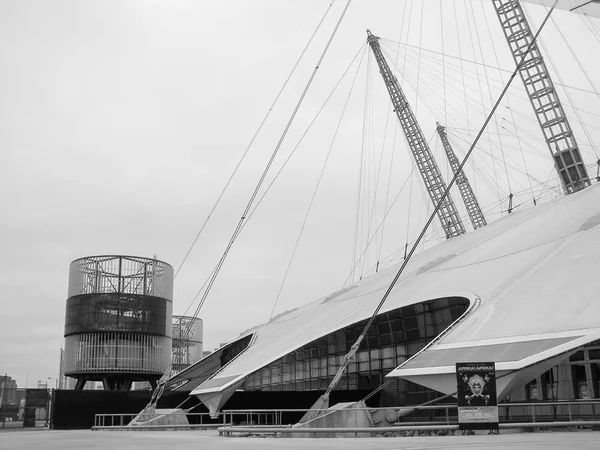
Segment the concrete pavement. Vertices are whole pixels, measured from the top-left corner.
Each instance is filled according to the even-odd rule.
[[[434,450],[455,449],[484,450],[562,450],[567,449],[596,450],[600,449],[600,432],[590,431],[560,432],[517,433],[494,435],[368,438],[297,439],[283,438],[231,438],[219,437],[216,431],[146,431],[128,432],[79,430],[75,431],[15,431],[7,430],[0,433],[0,449],[5,450],[19,449],[76,450],[95,450],[99,449],[120,450],[140,449],[145,450],[226,450],[303,449],[346,450]]]

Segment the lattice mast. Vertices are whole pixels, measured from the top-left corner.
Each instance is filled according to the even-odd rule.
[[[564,190],[567,195],[580,190],[590,185],[590,180],[584,164],[572,129],[567,118],[542,55],[535,42],[519,68],[519,73],[526,90],[552,156]],[[533,34],[518,0],[493,0],[494,7],[516,64],[519,64],[523,56],[533,41]]]
[[[460,163],[455,154],[449,142],[445,129],[446,128],[437,122],[437,131],[440,137],[452,170],[455,175],[458,172],[456,179],[456,184],[459,189],[473,227],[475,229],[477,229],[487,225],[485,218],[476,198],[474,193],[466,176],[460,167]]]
[[[368,42],[376,59],[397,116],[399,120],[428,192],[435,208],[442,198],[447,186],[443,179],[439,168],[426,141],[415,116],[396,78],[390,69],[382,53],[377,37],[373,35],[367,29]],[[465,229],[449,193],[443,200],[437,214],[447,238],[454,237],[465,233]]]

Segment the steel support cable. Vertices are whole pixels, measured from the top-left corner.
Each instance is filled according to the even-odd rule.
[[[414,158],[410,158],[412,166],[410,181],[409,198],[408,212],[407,216],[406,237],[406,241],[408,241],[410,226],[411,205],[412,199],[412,186],[413,182],[412,175],[414,171],[415,165]],[[410,24],[411,24],[413,1],[411,0],[410,3],[408,21],[407,32],[406,37],[407,41],[410,33]],[[405,79],[406,57],[406,53],[405,53],[403,62],[402,66],[401,77],[401,83],[403,84]]]
[[[512,93],[507,96],[507,101],[509,104],[508,108],[510,108],[512,113],[513,108],[510,105],[510,96],[512,95],[520,99],[529,101],[529,99],[524,93],[518,94]],[[596,114],[586,110],[582,108],[576,107],[570,104],[565,103],[564,106],[571,108],[576,109],[581,112],[596,116]],[[436,66],[431,66],[431,73],[428,72],[429,77],[433,77],[433,72],[444,73]],[[475,79],[476,77],[469,76],[470,71],[465,69],[461,75],[466,77]],[[491,80],[495,82],[502,83],[502,87],[504,84],[504,82],[488,76],[488,80]],[[433,62],[437,62],[437,61],[426,58],[425,59]],[[453,79],[452,76],[446,75],[446,78]],[[469,95],[465,96],[469,99],[474,99]],[[475,91],[475,88],[467,88],[470,90]],[[589,91],[584,91],[588,93],[593,94],[593,92]],[[523,89],[519,89],[520,93]],[[586,126],[590,126],[587,122]],[[536,126],[539,126],[536,121]],[[532,120],[529,117],[528,120]],[[456,66],[450,66],[453,67],[458,67]],[[559,85],[558,83],[555,84]]]
[[[307,127],[290,153],[257,202],[251,211],[247,216],[243,226],[240,232],[244,229],[280,175],[316,121],[337,90],[343,80],[358,57],[360,53],[366,50],[366,42],[355,55],[334,87]],[[194,297],[192,301],[187,307],[185,315],[199,296],[216,269],[216,265],[215,267],[203,284]],[[362,61],[362,57],[359,63],[359,67]]]
[[[578,107],[577,108],[579,111],[579,112],[591,115],[600,118],[600,114],[595,113],[591,111]],[[569,104],[565,104],[564,106],[572,109],[576,109],[575,108],[573,105]],[[587,122],[586,125],[590,126],[589,122],[588,124]]]
[[[589,76],[587,72],[571,46],[568,42],[557,23],[551,18],[552,23],[557,30],[559,34],[574,58],[585,77],[595,93],[598,99],[600,100],[600,95],[595,85]],[[595,146],[593,146],[594,151],[597,157],[599,157],[595,149]],[[590,139],[590,143],[594,144]]]
[[[245,226],[256,211],[270,190],[301,144],[314,124],[329,102],[361,52],[363,53],[359,62],[359,69],[362,64],[362,59],[367,48],[365,42],[361,47],[352,60],[332,90],[309,124],[302,134],[290,153],[258,200],[248,216],[244,225]]]
[[[475,47],[471,25],[470,20],[467,20],[467,28],[469,32],[469,36],[474,59],[477,60],[475,52]],[[479,69],[477,65],[476,67],[479,89],[480,89],[479,94],[480,92],[481,103],[484,109],[484,116],[485,114],[485,104],[483,96],[483,90],[481,87],[481,82],[479,74]],[[494,174],[496,184],[498,184],[498,177],[497,173],[495,160],[492,160],[492,163]],[[465,12],[465,17],[469,18],[469,14],[467,9],[466,2],[464,6]],[[509,195],[511,190],[510,187],[510,182],[509,185]],[[486,128],[486,133],[490,132]],[[492,150],[491,145],[490,147],[490,153]]]
[[[412,201],[413,179],[413,174],[415,170],[416,166],[414,159],[411,159],[412,169],[410,179],[409,198],[408,207],[407,220],[406,231],[406,235],[405,242],[408,242],[409,236],[410,226],[410,222],[412,210]]]
[[[395,121],[394,134],[394,138],[392,144],[392,153],[390,161],[390,166],[388,174],[388,179],[384,207],[383,205],[384,216],[381,228],[381,238],[379,242],[379,248],[377,252],[377,265],[379,265],[379,259],[381,256],[381,251],[383,244],[385,229],[385,213],[387,210],[390,192],[390,186],[392,179],[392,169],[394,162],[394,157],[396,146],[396,139],[398,135],[398,131],[399,125],[397,121]],[[402,23],[400,26],[400,35],[399,40],[402,40],[402,36],[404,29],[404,19],[406,16],[406,6],[407,2],[404,2],[404,8],[402,11]],[[400,47],[398,47],[396,51],[396,55],[393,60],[397,64],[400,53]],[[389,120],[390,112],[393,105],[389,104],[387,117]],[[387,119],[386,121],[386,130],[387,128]],[[407,39],[408,37],[408,31],[407,33]],[[409,25],[410,27],[410,20]]]
[[[177,269],[174,275],[175,279],[185,263],[215,210],[236,174],[241,165],[265,123],[273,110],[291,78],[324,21],[333,5],[336,0],[332,0],[327,9],[293,67],[260,124],[230,176],[200,229]]]
[[[342,110],[341,114],[324,161],[315,187],[305,216],[298,235],[280,287],[275,301],[268,320],[271,321],[287,279],[288,275],[301,239],[307,222],[315,200],[329,159],[345,114],[359,72],[360,66],[359,65],[352,82]]]
[[[446,64],[446,67],[452,68],[456,68],[456,73],[459,73],[460,75],[468,78],[477,79],[477,76],[470,76],[469,73],[475,74],[475,72],[471,70],[465,69],[461,70],[458,66],[450,64]],[[436,63],[436,65],[429,65],[433,70],[443,75],[443,69],[441,71],[438,67],[439,60],[434,59],[424,56],[423,57],[426,62]],[[501,87],[505,86],[504,85],[504,81],[488,76],[488,81],[490,80],[496,83]],[[523,92],[521,95],[513,93],[509,94],[514,96],[523,100],[530,100]],[[479,91],[473,87],[467,87],[468,90],[474,91],[479,93]],[[454,80],[451,76],[447,76],[450,80]],[[382,48],[387,49],[387,46],[382,46]],[[406,55],[412,55],[409,51]],[[458,84],[460,80],[456,80]],[[389,54],[385,51],[384,49],[384,53]],[[429,74],[430,78],[433,75]],[[522,89],[518,90],[523,91]]]
[[[515,132],[525,170],[528,177],[529,177],[529,172],[524,154],[523,148],[521,142],[516,125],[512,108],[510,101],[510,96],[507,95],[506,99],[507,101],[507,108],[510,112],[513,125],[515,129]],[[499,61],[491,31],[487,17],[484,10],[483,3],[480,4],[480,5],[488,33],[489,38],[492,45],[493,52],[495,60],[497,66],[499,66]],[[530,179],[529,182],[532,198],[534,198],[533,192],[533,188]],[[502,73],[503,72],[499,72],[502,81],[503,80]]]
[[[463,64],[462,53],[462,45],[461,45],[457,13],[456,0],[453,0],[453,9],[452,7],[454,13],[455,25],[457,40],[461,73],[462,77],[462,81],[463,93],[466,99],[466,85],[465,81]],[[465,110],[467,121],[467,123],[470,123],[469,116],[469,109],[465,106]],[[471,137],[469,135],[469,140]]]
[[[369,238],[373,215],[376,210],[376,206],[377,186],[375,180],[375,164],[376,166],[374,127],[374,111],[372,89],[372,71],[368,67],[367,82],[367,93],[368,97],[367,108],[367,121],[368,125],[366,139],[368,143],[367,160],[367,180],[366,201],[364,207],[364,213],[363,218],[366,223],[363,227],[363,232],[366,227],[366,238]],[[371,246],[367,245],[365,251],[366,256],[363,260],[363,265],[361,269],[361,279],[364,274],[365,267],[369,266],[369,254],[368,250]],[[373,187],[373,193],[370,192]]]
[[[245,220],[273,162],[283,142],[308,91],[325,56],[350,5],[352,0],[348,0],[321,54],[317,63],[311,74],[307,83],[300,97],[268,162],[258,182],[240,219],[221,258],[217,264],[215,271],[211,277],[193,317],[197,317],[215,281],[226,258],[242,227]]]
[[[375,230],[372,236],[367,236],[368,240],[369,239],[365,248],[355,263],[353,270],[355,270],[358,265],[363,259],[363,257],[374,239],[380,228],[384,226],[386,218],[391,211],[396,202],[403,191],[406,185],[409,180],[411,181],[411,191],[412,189],[412,178],[416,168],[414,163],[411,172],[406,179],[402,185],[400,189],[389,208],[384,210],[385,212],[383,217],[379,224]],[[353,275],[352,270],[350,274],[346,279],[343,285],[344,287],[348,283]],[[429,140],[430,143],[435,135],[435,132]],[[420,215],[417,222],[417,224],[420,220]],[[426,206],[430,203],[425,202]],[[422,193],[425,198],[425,193],[422,192]],[[407,238],[407,245],[408,243],[408,236]],[[410,216],[410,210],[409,213]]]
[[[479,150],[491,158],[497,160],[499,163],[504,161],[499,158],[492,153],[481,149]],[[527,175],[526,174],[523,170],[518,168],[518,166],[515,166],[509,163],[506,163],[511,169],[523,174],[523,175]],[[513,180],[521,189],[526,190],[526,187],[523,186],[518,180],[518,179],[513,177]],[[511,189],[510,193],[513,193],[513,195],[517,195]],[[495,144],[492,142],[490,142],[490,145]],[[509,159],[513,162],[515,161],[510,158]],[[505,159],[504,162],[506,162]]]
[[[600,29],[596,30],[596,26],[590,17],[586,15],[581,14],[579,16],[588,29],[592,35],[598,42],[600,45]]]
[[[434,116],[439,114],[442,109],[439,105],[435,106],[436,105],[432,106],[432,102],[434,105],[437,101],[438,98],[427,92],[434,90],[432,89],[427,90],[425,95],[422,99],[426,104]],[[498,188],[493,189],[488,184],[488,187],[492,192],[497,191],[496,194],[499,199],[505,198],[498,190]],[[415,89],[410,77],[405,78],[409,85]],[[457,115],[458,115],[464,118],[460,112],[454,108],[451,108],[456,111]],[[423,83],[427,86],[425,87],[431,87],[427,83]],[[426,99],[431,99],[431,103]],[[408,74],[412,73],[409,70]],[[476,107],[471,109],[477,109]]]
[[[392,258],[396,255],[404,251],[404,246],[385,257],[382,261],[385,265],[381,268],[386,268],[393,261],[389,259]],[[486,216],[488,214],[487,211],[491,211],[506,200],[502,199],[498,200],[491,204],[489,204],[481,209],[486,212]],[[423,242],[427,242],[431,241],[433,237],[439,235],[439,230],[430,230],[425,234]],[[469,217],[464,213],[461,218],[465,219]],[[408,245],[412,245],[413,242],[408,242]]]
[[[511,115],[516,114],[520,116],[524,119],[538,126],[538,124],[528,116],[517,111],[511,108]],[[539,140],[538,137],[533,136],[532,134],[525,129],[520,127],[516,125],[516,121],[512,121],[511,124],[514,128],[519,129],[524,132],[532,136],[534,139]],[[596,128],[600,129],[600,128],[594,126],[586,122],[581,121],[591,128]],[[592,147],[592,144],[583,144],[580,146],[588,146]],[[509,128],[501,127],[506,131],[510,133]],[[509,122],[505,117],[500,116],[501,119]],[[574,106],[565,104],[565,106],[568,106],[572,108]],[[449,128],[462,128],[460,127],[451,127]],[[468,128],[464,130],[470,131]],[[508,106],[505,108],[509,108]]]
[[[532,119],[528,116],[521,113],[515,110],[515,114],[516,114],[520,116],[524,119],[536,124],[537,125],[539,129],[539,124]],[[590,141],[589,140],[587,144],[579,144],[578,142],[578,148],[579,146],[580,150],[584,147],[590,147],[594,148],[594,144]],[[579,121],[580,125],[584,125],[587,127],[596,129],[600,129],[600,128],[599,128],[587,123],[588,122]],[[529,134],[531,134],[531,133],[524,129],[523,130],[523,131]],[[501,118],[506,121],[506,119],[502,117]],[[577,116],[577,111],[576,114]]]
[[[479,29],[475,15],[473,4],[471,1],[470,5],[471,13],[473,19],[478,46],[482,62],[484,62],[484,54],[481,45],[481,37],[479,33]],[[507,168],[506,163],[504,150],[501,138],[498,141],[500,150],[502,155],[502,160],[504,164],[505,174],[507,179],[507,183],[509,188],[509,192],[512,194],[512,188],[510,183],[510,179]],[[488,90],[489,97],[491,98],[492,96],[489,80],[487,72],[487,68],[485,66],[483,68],[485,77],[488,82],[486,83]],[[497,132],[498,130],[498,121],[496,116],[494,114],[494,122]],[[488,131],[488,137],[489,135],[489,129]]]
[[[443,24],[444,20],[443,11],[442,0],[439,0],[440,14],[441,39],[442,51],[442,67],[443,75],[442,73],[443,83],[443,90],[444,112],[444,124],[448,123],[447,122],[447,111],[446,107],[447,103],[446,90],[445,66],[444,49],[444,29]],[[418,45],[421,47],[421,44]]]
[[[390,162],[387,184],[386,194],[383,211],[387,211],[391,181],[392,177],[392,171],[394,160],[395,151],[397,134],[398,129],[398,125],[396,122],[396,126],[394,129],[394,136],[392,144],[392,148]],[[380,258],[384,240],[385,232],[385,214],[382,220],[381,235],[377,257],[378,262]]]
[[[433,73],[429,73],[436,71],[441,73],[440,70],[435,67],[433,67],[431,71],[427,73],[428,76],[435,80]],[[466,94],[466,98],[471,99],[473,98],[467,95]],[[432,94],[428,94],[433,98],[437,98],[438,97],[433,97]],[[454,108],[457,112],[460,116],[460,112]],[[464,98],[465,96],[463,93],[462,97]],[[442,109],[441,107],[440,109]]]
[[[377,172],[376,184],[375,193],[375,201],[376,201],[382,166],[384,154],[385,154],[385,144],[387,137],[389,122],[390,117],[391,105],[388,105],[388,111],[386,115],[386,119],[381,147],[379,162]],[[381,247],[383,240],[383,229],[382,231],[381,238],[376,240],[375,247],[377,248],[376,253],[376,264],[378,265]],[[384,205],[383,211],[385,211],[387,206],[387,202],[389,195],[389,188],[390,184],[391,172],[389,173],[388,179],[385,204]],[[394,140],[391,151],[392,158],[391,156],[390,171],[393,161],[393,156],[395,140],[395,134],[394,136]],[[374,217],[372,213],[371,218]],[[370,229],[371,224],[370,222],[369,229]]]
[[[447,126],[446,129],[455,132],[463,132],[468,133],[476,130],[459,127]],[[489,133],[495,135],[515,138],[517,136],[509,130],[502,126],[500,127],[507,132],[505,133]],[[536,141],[540,143],[544,143],[544,140],[538,136],[522,136],[521,139],[531,139]],[[551,159],[551,156],[545,156],[549,159]]]
[[[436,114],[434,109],[430,107],[431,110],[434,115]],[[498,198],[502,198],[502,197],[499,192],[497,192]],[[495,189],[490,188],[491,192],[494,192]],[[459,114],[461,113],[457,111],[458,115]]]
[[[532,43],[528,46],[521,59],[493,107],[462,162],[461,163],[457,172],[454,176],[445,190],[441,200],[439,201],[420,234],[407,257],[402,264],[366,325],[355,343],[352,347],[356,351],[375,319],[407,265],[421,240],[425,234],[429,226],[434,219],[437,211],[440,207],[444,198],[447,196],[450,189],[456,180],[458,174],[465,164],[473,151],[480,137],[484,132],[494,113],[512,82],[518,73],[519,68],[535,43],[540,33],[559,0],[555,0],[554,4],[546,16],[538,30],[534,36]],[[381,385],[366,397],[369,398],[382,389],[393,380],[389,381]],[[330,384],[328,391],[332,388]]]
[[[433,65],[432,63],[429,67],[431,71],[426,73],[429,78],[435,79],[433,72],[439,73],[445,80],[456,81],[458,84],[460,81],[454,79],[451,75],[445,74],[445,68],[440,69],[438,65]],[[461,75],[466,77],[476,79],[476,76],[468,76],[469,72],[474,73],[474,72],[465,69]],[[498,85],[504,85],[504,83],[489,76],[488,79],[498,83]],[[437,63],[437,61],[424,58],[426,62],[422,64],[427,66],[427,61]],[[479,93],[479,91],[473,87],[468,87],[467,90],[477,92]],[[524,95],[520,96],[515,94],[510,94],[525,100],[527,99]],[[453,88],[455,93],[459,88]],[[456,73],[460,73],[458,67]],[[466,97],[471,99],[474,97],[468,96]],[[438,82],[441,86],[443,82]],[[384,53],[388,54],[387,53],[384,49]]]
[[[391,106],[388,106],[388,113],[386,117],[386,122],[384,130],[384,134],[381,151],[375,182],[374,202],[371,211],[368,227],[367,236],[370,236],[370,232],[373,220],[376,215],[376,205],[382,164],[384,152],[384,147],[389,121]],[[376,260],[378,260],[381,249],[381,246],[378,242],[378,234],[374,234],[375,241],[376,255]],[[391,164],[390,166],[390,174],[388,180],[385,205],[383,210],[386,211],[389,192],[389,188],[391,176]],[[383,225],[382,230],[381,243],[383,240]],[[393,147],[392,148],[392,163],[393,161]],[[395,143],[396,133],[394,136],[394,145]],[[397,122],[395,130],[397,131]]]
[[[484,205],[481,210],[485,212],[486,216],[496,214],[500,214],[500,212],[494,213],[492,211],[506,201],[505,199],[501,199],[492,203]],[[379,266],[384,269],[392,263],[394,256],[399,254],[404,251],[403,247],[388,255],[381,260],[383,265]],[[547,186],[554,171],[553,167],[546,182],[539,181],[539,186],[543,189],[547,189]],[[430,239],[434,233],[429,232],[425,235],[424,240]],[[515,192],[515,195],[520,194],[527,193],[527,188],[522,191]],[[409,245],[413,243],[410,241]],[[557,177],[554,178],[558,179]]]
[[[537,184],[535,185],[541,185],[544,183],[543,182],[532,175],[530,174],[526,174],[532,180]],[[524,187],[522,191],[518,191],[513,194],[518,195],[519,195],[528,191]],[[464,141],[468,143],[468,141],[466,141],[466,139],[459,137],[459,139]],[[532,195],[535,201],[535,194],[533,191]],[[502,197],[501,202],[505,202],[505,201],[504,197],[503,199]],[[483,177],[486,176],[482,173],[479,174]],[[522,172],[520,169],[516,168],[517,171],[521,171]],[[518,184],[522,187],[522,186],[519,182]]]
[[[491,186],[498,187],[494,182],[489,174],[484,175],[485,173],[485,169],[481,168],[476,172],[483,178],[487,179],[489,182],[484,181],[490,190],[494,192],[491,188]],[[492,153],[481,149],[479,150],[493,159],[497,159],[499,158]],[[506,196],[501,195],[500,191],[498,190],[496,191],[499,201],[506,201]],[[460,140],[469,145],[470,141],[465,138],[459,137]],[[491,168],[486,160],[483,160],[490,170]],[[517,183],[518,185],[522,187],[521,183]],[[458,150],[459,155],[462,153]]]
[[[419,50],[418,53],[417,70],[416,91],[415,112],[415,116],[419,115],[418,114],[419,98],[419,87],[420,71],[420,67],[421,51]],[[422,40],[423,19],[424,7],[424,2],[421,0],[420,28],[419,26],[419,48],[421,48]]]
[[[545,154],[539,149],[535,151],[531,151],[523,150],[522,153],[534,156],[538,158],[542,158],[546,161],[552,161],[552,157],[548,153],[546,150]],[[536,144],[541,144],[539,138],[526,136],[521,136],[520,139],[524,140],[529,139],[534,140]],[[520,153],[520,147],[505,143],[505,146],[513,149]],[[498,134],[498,136],[505,136],[514,138],[515,136],[509,133],[503,134]],[[504,130],[508,130],[503,125],[499,126]],[[529,173],[528,169],[525,173]]]
[[[500,71],[509,74],[513,72],[511,70],[485,64],[480,63],[472,60],[447,54],[443,54],[444,58],[456,59],[462,62],[470,63],[475,65],[482,66]],[[596,94],[592,91],[568,85],[561,83],[552,83],[565,89],[569,89],[583,92],[591,94]],[[401,42],[397,42],[389,39],[385,39],[381,38],[380,42],[388,43],[392,43],[404,47],[417,49],[419,47]],[[421,48],[422,51],[438,55],[442,55],[441,52],[425,48]]]
[[[367,229],[366,236],[368,240],[370,229],[370,216],[369,216],[371,196],[371,157],[373,154],[373,142],[374,138],[373,134],[373,114],[372,83],[370,66],[371,58],[368,58],[365,97],[364,122],[366,125],[364,129],[363,139],[366,150],[365,156],[366,168],[365,172],[366,176],[364,200],[363,205],[363,211],[361,223],[361,229],[360,248],[362,248],[362,240],[365,233],[365,225]],[[360,274],[360,278],[364,276],[365,265],[368,265],[368,244],[365,248],[366,257],[362,259],[362,265]]]
[[[197,299],[205,288],[209,281],[212,277],[217,269],[217,266],[215,266],[200,288],[195,295],[183,314],[185,316],[186,316],[188,312]]]
[[[392,174],[397,135],[399,125],[397,121],[394,121],[395,125],[394,130],[394,134],[391,151],[391,155],[388,176],[385,200],[383,209],[384,215],[387,210]],[[385,228],[385,214],[384,216],[381,228],[381,236],[377,253],[377,266],[379,266],[379,261],[383,245]],[[402,38],[407,2],[404,2],[404,6],[402,16],[402,21],[400,29],[400,41]],[[392,105],[388,103],[388,112],[386,118],[386,132],[387,134],[388,123],[391,113]],[[399,57],[400,47],[398,47],[395,58],[396,63]],[[382,151],[383,153],[383,146]]]
[[[241,232],[248,223],[270,190],[281,174],[283,170],[287,165],[306,136],[331,99],[343,80],[362,51],[364,57],[364,50],[366,50],[366,41],[354,56],[352,60],[317,112],[306,129],[304,131],[296,144],[267,187],[260,198],[259,198],[254,207],[247,216],[243,226]],[[362,57],[360,58],[358,70],[362,64]],[[196,299],[200,293],[200,290],[196,295]]]
[[[354,63],[356,59],[361,52],[366,49],[366,42],[356,54],[336,84],[323,104],[317,112],[308,126],[305,130],[281,167],[261,196],[254,207],[248,215],[240,232],[244,229],[278,178],[287,164],[314,124],[332,97]],[[215,267],[195,296],[184,314],[184,316],[201,293],[216,269]],[[358,65],[360,66],[362,62],[362,58]]]
[[[509,155],[508,158],[513,164],[507,163],[508,166],[513,170],[515,170],[533,179],[536,179],[527,172],[519,167],[518,163],[512,158]],[[488,153],[489,156],[495,158],[499,161],[501,160],[496,156],[490,153]],[[464,142],[468,143],[467,139],[461,138]],[[496,145],[495,141],[493,141],[489,142],[493,145]],[[549,161],[549,159],[546,155],[545,159]],[[515,178],[515,182],[519,183]],[[517,147],[512,147],[515,148]]]
[[[435,108],[434,108],[430,106],[430,109],[435,116],[436,112],[435,114]],[[432,96],[430,95],[432,94],[428,94],[430,97],[434,99],[433,102],[435,103],[437,98]],[[455,111],[458,113],[456,114],[460,116],[462,115],[459,111],[455,109]],[[498,197],[500,198],[502,197],[498,192]],[[410,85],[410,78],[406,78],[408,79]],[[495,189],[491,189],[493,193],[494,190]],[[442,109],[440,108],[439,108],[440,110]]]
[[[600,99],[600,95],[596,86],[581,63],[575,52],[565,37],[562,31],[554,19],[555,18],[551,18],[550,20],[558,32],[558,33],[564,42],[574,58],[590,86],[594,91],[595,95]]]
[[[528,153],[526,154],[531,155],[542,159],[547,162],[551,160],[551,156],[547,156],[547,151],[545,156],[540,153],[542,152],[529,152],[524,150],[523,153]],[[505,143],[505,145],[507,148],[516,150],[517,152],[521,149],[518,149],[520,148],[513,145]],[[527,171],[523,170],[523,173],[529,177],[532,177],[532,179],[536,179]],[[512,136],[508,134],[504,135],[507,136],[512,137]],[[511,158],[510,159],[514,162],[516,161],[515,160]],[[526,137],[521,138],[526,140]],[[503,128],[505,127],[500,126]]]
[[[427,97],[422,97],[421,99],[425,102],[428,107],[432,112],[435,116],[436,114],[433,108],[431,107],[427,101]],[[406,78],[407,81],[412,85],[410,82],[410,78]],[[429,85],[426,83],[422,83],[425,84],[427,88]],[[406,240],[408,241],[408,233],[407,236]],[[409,212],[411,209],[412,208],[409,208]],[[409,231],[410,230],[407,230],[407,234]],[[413,85],[413,89],[415,89]],[[408,220],[410,221],[410,217]],[[428,94],[426,95],[431,95],[429,94]]]
[[[545,185],[544,183],[544,188],[538,197],[542,197],[541,196],[547,189],[548,184],[551,180],[553,177],[551,176],[555,173],[554,168],[553,166],[548,176]],[[556,177],[554,178],[559,178],[557,177]]]
[[[410,31],[410,25],[412,21],[412,14],[413,0],[410,0],[409,12],[407,24],[407,29],[406,38],[408,42]],[[402,84],[404,81],[404,70],[406,63],[406,55],[405,53],[404,57],[402,69],[401,74],[401,78],[400,83]]]
[[[452,55],[442,52],[402,42],[384,38],[380,38],[380,42],[387,44],[393,44],[404,47],[408,49],[420,50],[424,52],[433,54],[438,55],[442,57],[442,59],[448,58],[461,61],[459,62],[469,63],[478,66],[485,66],[491,69],[493,69],[510,74],[512,70],[501,68],[503,67],[489,65],[481,62],[468,59],[461,56],[456,56]],[[448,61],[446,64],[450,64]]]
[[[585,112],[595,116],[595,114],[581,108],[578,108],[572,105],[565,103],[564,107],[569,107],[577,110],[581,112]],[[538,126],[538,124],[529,117],[524,115],[521,116]],[[592,125],[582,120],[580,121],[590,128],[597,128]],[[518,129],[521,128],[517,126],[515,121],[513,119],[511,125]],[[510,110],[511,116],[514,116],[513,111],[515,110],[509,106],[506,107]],[[583,146],[588,146],[593,147],[593,145],[588,143],[589,144],[580,144]],[[509,96],[507,96],[507,100],[510,104]],[[440,71],[434,68],[432,72],[436,70],[440,73]],[[429,76],[433,76],[433,74],[428,73]],[[466,97],[471,98],[470,95]],[[520,98],[522,96],[516,96]],[[505,130],[509,130],[505,128]],[[507,119],[502,118],[505,120]]]
[[[439,97],[433,94],[434,90],[428,82],[422,80],[422,82],[426,87],[431,88],[421,94],[421,99],[426,102],[427,105],[433,115],[443,114],[444,107],[440,103]],[[410,77],[406,77],[406,80],[411,88],[416,89],[414,81]],[[462,114],[459,110],[451,106],[450,108],[456,112],[456,115],[466,120],[468,120]],[[478,104],[474,103],[475,106],[471,108],[475,109],[479,112],[481,111],[477,108]],[[430,76],[433,81],[437,80],[431,73],[427,75]],[[413,74],[409,69],[408,74],[409,75]],[[473,125],[469,120],[468,122],[469,125]],[[472,99],[469,95],[466,99]],[[454,122],[453,118],[450,122]]]
[[[382,219],[375,231],[376,233],[383,225],[387,217],[392,210],[403,191],[408,181],[412,179],[413,174],[415,170],[414,165],[411,171],[405,180],[400,189],[391,203],[388,209],[386,210]],[[354,267],[352,267],[348,276],[341,287],[345,287],[348,282],[353,281],[352,277],[354,272],[356,268],[360,262],[364,252],[359,257],[358,261],[356,261]]]
[[[578,110],[575,107],[574,111],[577,118],[589,143],[592,144],[592,147],[597,158],[598,158],[598,154],[596,150],[592,139],[586,125],[582,120]],[[546,47],[542,41],[540,41],[540,45],[544,52],[545,56],[548,60],[554,71],[558,79],[562,82],[562,77],[559,71]],[[564,92],[568,100],[571,104],[575,105],[575,103],[572,99],[570,94],[566,89]],[[529,22],[531,18],[526,8],[523,8],[524,13],[527,17],[527,19]]]
[[[364,171],[363,166],[365,159],[365,138],[366,120],[367,116],[365,112],[363,115],[363,121],[361,145],[361,154],[359,166],[358,183],[356,209],[355,226],[353,246],[353,255],[352,264],[355,269],[356,267],[356,255],[358,248],[363,247],[358,243],[363,233],[359,233],[362,223],[360,220],[361,216],[361,201],[363,185],[362,184]],[[365,91],[364,108],[366,108],[368,93]],[[370,61],[370,57],[367,58],[367,66],[369,66]],[[354,277],[354,272],[352,272],[352,277]]]

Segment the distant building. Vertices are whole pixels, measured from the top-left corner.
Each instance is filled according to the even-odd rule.
[[[16,380],[12,379],[12,377],[6,374],[4,375],[0,375],[0,406],[5,405],[9,405],[16,404],[18,400],[17,391],[17,385]]]

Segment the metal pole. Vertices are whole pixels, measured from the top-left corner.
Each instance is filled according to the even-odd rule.
[[[0,410],[3,410],[3,407],[6,402],[5,402],[7,378],[7,373],[5,373],[2,394],[2,400],[0,403]],[[6,413],[2,412],[2,428],[5,428]]]

